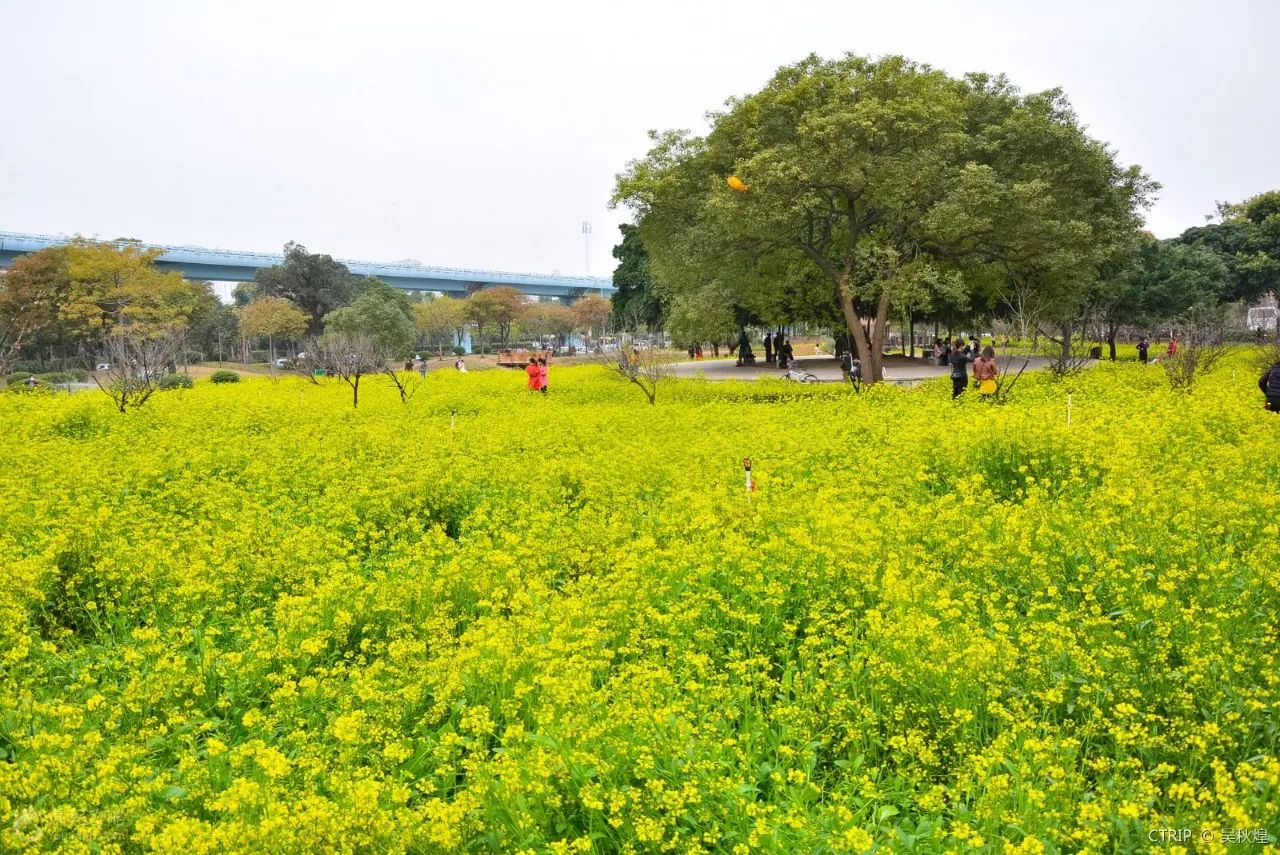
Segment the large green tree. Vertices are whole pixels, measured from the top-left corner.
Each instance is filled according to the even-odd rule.
[[[613,316],[621,328],[633,331],[644,331],[661,329],[665,311],[664,301],[656,286],[649,268],[649,257],[636,226],[624,223],[620,225],[623,240],[613,248],[613,257],[619,261],[612,278],[616,290],[612,296]]]
[[[365,280],[351,274],[347,267],[327,255],[309,253],[305,246],[290,241],[283,247],[284,259],[280,264],[259,270],[256,275],[261,294],[288,299],[308,315],[308,332],[314,336],[322,330],[325,316],[334,310],[350,304],[359,294]]]
[[[620,175],[613,199],[632,208],[655,276],[677,293],[716,285],[739,307],[767,320],[785,305],[810,306],[815,285],[826,292],[821,302],[838,310],[873,381],[882,378],[881,354],[892,309],[920,311],[942,296],[953,302],[974,282],[1013,281],[1046,297],[1045,310],[1066,311],[1102,262],[1129,238],[1137,222],[1135,213],[1153,187],[1138,168],[1121,168],[1104,145],[1087,137],[1060,91],[1022,95],[1003,78],[972,74],[961,80],[897,56],[876,60],[851,55],[829,62],[813,56],[780,70],[761,92],[729,101],[704,138],[678,130],[655,135],[652,151]]]
[[[1228,287],[1222,297],[1228,301],[1243,300],[1251,303],[1268,293],[1280,292],[1280,189],[1257,195],[1239,204],[1225,203],[1218,206],[1220,222],[1187,229],[1179,239],[1183,243],[1202,247],[1220,256],[1228,271]]]
[[[1230,275],[1223,259],[1216,253],[1202,245],[1181,243],[1178,239],[1159,241],[1145,231],[1134,236],[1126,253],[1115,262],[1104,266],[1095,287],[1091,303],[1103,325],[1111,360],[1116,359],[1116,336],[1121,325],[1149,329],[1163,323],[1173,323],[1191,313],[1219,305],[1230,290]]]
[[[351,304],[328,313],[324,319],[325,335],[335,334],[349,338],[366,338],[372,342],[379,357],[386,359],[407,354],[412,347],[417,335],[417,330],[409,301],[405,292],[370,276],[360,287],[361,293]]]
[[[718,350],[719,345],[731,342],[738,333],[738,325],[732,305],[727,296],[713,285],[700,290],[683,292],[675,297],[670,306],[667,317],[667,328],[674,344],[681,348],[711,344]]]

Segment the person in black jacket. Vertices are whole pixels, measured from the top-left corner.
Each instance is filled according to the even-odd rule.
[[[1277,362],[1263,374],[1259,381],[1259,388],[1266,397],[1266,408],[1272,412],[1280,413],[1280,362]]]
[[[968,364],[973,358],[965,352],[965,348],[960,339],[956,339],[949,361],[951,368],[951,377],[953,385],[953,399],[958,398],[965,390],[968,380]]]

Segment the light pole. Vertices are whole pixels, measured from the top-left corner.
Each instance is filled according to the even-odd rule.
[[[581,227],[584,237],[586,268],[586,275],[590,277],[590,265],[589,242],[591,231],[591,223],[588,221],[582,221]]]

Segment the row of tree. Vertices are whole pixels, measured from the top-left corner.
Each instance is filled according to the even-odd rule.
[[[143,249],[136,241],[102,243],[79,239],[20,257],[0,278],[0,376],[20,360],[59,368],[105,361],[108,341],[118,332],[142,339],[164,339],[174,347],[173,362],[223,358],[264,341],[272,363],[279,346],[331,334],[368,335],[389,360],[425,346],[441,355],[461,343],[469,332],[482,346],[507,344],[515,333],[542,340],[552,336],[561,341],[576,331],[601,335],[612,309],[608,300],[589,294],[571,306],[533,301],[513,287],[478,290],[462,300],[406,293],[374,278],[356,276],[329,255],[313,254],[297,243],[286,244],[282,263],[259,271],[254,282],[241,283],[234,291],[234,307],[221,304],[209,283],[192,282],[155,267],[160,251]]]
[[[142,249],[135,243],[103,244],[79,239],[18,258],[0,279],[0,374],[4,374],[19,357],[68,366],[100,359],[107,341],[122,330],[143,338],[173,333],[180,346],[177,358],[184,359],[187,348],[230,335],[232,327],[226,311],[208,284],[189,282],[176,273],[160,271],[154,264],[159,251]]]
[[[356,277],[342,264],[329,256],[308,253],[303,245],[286,244],[282,264],[260,270],[253,282],[240,283],[232,294],[246,336],[267,339],[273,361],[276,338],[297,342],[329,332],[369,334],[391,359],[421,348],[433,349],[440,355],[462,344],[469,332],[482,349],[508,344],[516,333],[539,339],[553,337],[561,341],[576,330],[596,334],[602,332],[612,308],[608,301],[592,294],[579,299],[573,306],[534,301],[513,287],[502,286],[475,291],[461,300],[424,293],[411,294],[370,277]]]
[[[1002,76],[972,74],[959,78],[895,55],[877,60],[851,55],[828,62],[813,56],[780,70],[760,92],[727,101],[704,137],[684,131],[654,132],[652,150],[619,175],[613,199],[636,215],[617,248],[615,310],[618,324],[633,329],[664,327],[678,340],[726,340],[742,325],[808,322],[846,330],[871,382],[882,378],[881,358],[889,322],[1008,320],[1053,338],[1064,354],[1072,352],[1086,331],[1102,328],[1113,346],[1118,330],[1180,320],[1207,306],[1257,298],[1280,285],[1280,193],[1267,193],[1238,205],[1221,205],[1216,220],[1172,240],[1159,242],[1141,230],[1141,214],[1159,187],[1139,167],[1122,165],[1105,144],[1088,136],[1061,90],[1023,94]]]

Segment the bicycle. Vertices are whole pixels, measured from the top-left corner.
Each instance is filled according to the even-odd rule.
[[[818,382],[818,377],[812,373],[802,368],[793,365],[786,370],[783,376],[784,380],[792,382],[809,383]]]

